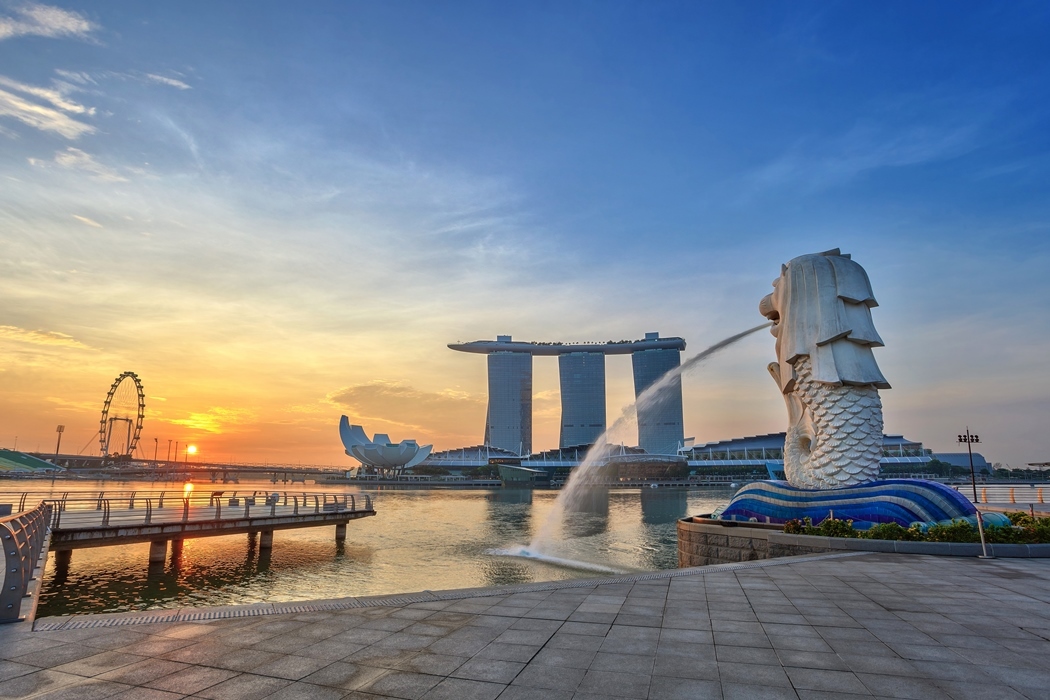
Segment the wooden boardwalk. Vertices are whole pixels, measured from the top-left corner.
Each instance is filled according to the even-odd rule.
[[[371,497],[361,494],[297,493],[286,492],[245,497],[226,497],[222,491],[182,497],[152,493],[81,494],[52,501],[50,549],[56,552],[56,565],[67,566],[73,549],[150,542],[150,562],[164,562],[169,542],[178,548],[184,539],[242,534],[260,535],[260,549],[271,548],[273,531],[307,527],[334,526],[336,541],[345,540],[347,522],[376,515]]]

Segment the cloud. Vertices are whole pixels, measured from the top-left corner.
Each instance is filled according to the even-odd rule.
[[[70,215],[75,219],[89,226],[97,228],[104,228],[101,224],[87,217],[82,216],[74,214]]]
[[[977,126],[969,125],[940,128],[917,126],[893,132],[881,127],[869,124],[863,124],[836,138],[823,138],[815,142],[807,140],[800,142],[785,154],[754,172],[750,178],[752,185],[760,189],[783,186],[796,187],[800,185],[808,189],[817,190],[835,186],[849,181],[866,172],[884,168],[910,166],[956,157],[974,148]]]
[[[71,114],[91,116],[95,113],[94,108],[88,108],[71,100],[60,90],[30,85],[13,80],[4,76],[0,76],[0,85],[8,89],[0,89],[0,116],[8,116],[39,130],[54,132],[68,139],[73,140],[86,133],[93,133],[95,128],[68,115]]]
[[[89,173],[99,180],[110,182],[123,182],[128,180],[113,169],[98,162],[89,154],[77,148],[70,147],[63,151],[56,152],[54,162],[64,168],[83,171]],[[43,161],[31,158],[29,163],[39,166],[46,165]]]
[[[177,88],[181,90],[187,90],[191,89],[191,86],[180,80],[150,73],[146,73],[146,78],[151,81],[157,83]]]
[[[0,41],[18,36],[69,37],[85,38],[98,27],[78,13],[51,6],[34,3],[26,3],[12,8],[7,16],[0,16]]]
[[[374,381],[366,384],[347,387],[335,391],[326,396],[329,401],[346,409],[352,421],[362,423],[367,431],[388,431],[390,425],[412,433],[391,437],[396,440],[438,435],[479,441],[483,430],[486,402],[485,398],[454,390],[427,392],[399,382]]]
[[[28,330],[14,326],[2,325],[0,329],[0,339],[12,340],[27,343],[42,345],[69,347],[79,349],[93,349],[83,343],[66,334],[52,331],[34,330]]]
[[[188,418],[178,419],[167,419],[166,422],[209,433],[219,433],[230,432],[234,426],[254,423],[257,419],[256,414],[250,410],[244,409],[221,407],[211,407],[205,412],[191,412]]]

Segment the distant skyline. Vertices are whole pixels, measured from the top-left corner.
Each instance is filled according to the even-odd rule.
[[[783,261],[838,246],[867,268],[879,304],[872,317],[887,345],[875,354],[893,389],[882,392],[887,429],[947,453],[967,426],[981,436],[980,453],[1014,467],[1049,459],[1050,319],[1041,306],[1050,294],[1050,4],[1036,2],[732,3],[652,2],[350,2],[223,4],[217,3],[0,2],[0,446],[50,450],[63,423],[63,450],[91,449],[105,392],[121,371],[136,371],[147,389],[144,445],[196,444],[201,458],[353,465],[337,437],[339,415],[396,440],[414,438],[439,450],[482,442],[486,400],[485,361],[448,350],[447,343],[508,335],[537,342],[640,338],[647,330],[687,340],[686,357],[763,320],[756,309]],[[760,332],[683,378],[685,434],[703,442],[784,430],[784,406],[764,368],[773,356],[773,338]],[[537,361],[534,378],[534,448],[558,445],[558,363]],[[607,412],[610,425],[633,398],[629,357],[608,357]]]

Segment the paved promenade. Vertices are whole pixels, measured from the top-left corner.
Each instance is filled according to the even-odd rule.
[[[0,698],[240,699],[421,698],[428,700],[586,700],[618,697],[663,700],[891,697],[936,700],[1050,698],[1050,560],[983,560],[866,553],[815,556],[606,579],[389,597],[284,605],[38,620],[38,627],[64,627],[35,633],[15,624],[0,628]]]

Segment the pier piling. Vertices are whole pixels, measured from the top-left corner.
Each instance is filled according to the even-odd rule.
[[[271,530],[261,531],[259,546],[260,550],[265,549],[271,549],[273,541],[273,531]]]
[[[345,523],[341,523],[336,525],[335,530],[335,540],[338,542],[342,542],[346,540],[346,535],[347,527]]]
[[[149,559],[149,563],[164,563],[166,559],[167,547],[167,540],[153,540],[150,542]]]

